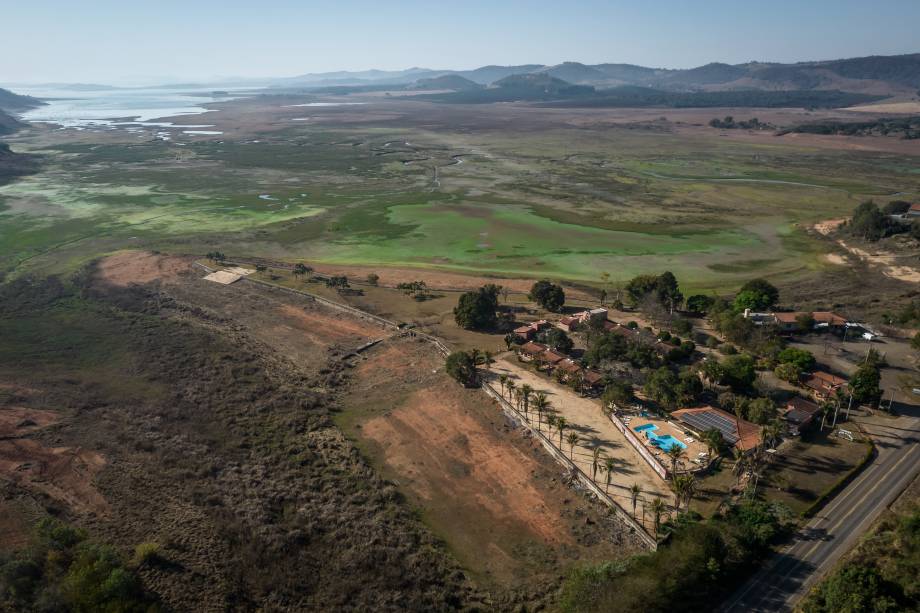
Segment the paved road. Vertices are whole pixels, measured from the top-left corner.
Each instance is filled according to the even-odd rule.
[[[920,470],[920,419],[913,414],[893,419],[863,417],[855,418],[876,442],[877,456],[849,486],[829,503],[800,531],[789,545],[778,553],[756,574],[730,597],[720,610],[727,613],[791,611],[799,599],[848,551],[852,548],[883,510],[889,506]]]

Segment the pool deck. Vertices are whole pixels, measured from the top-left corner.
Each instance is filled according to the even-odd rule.
[[[656,426],[654,433],[658,436],[670,435],[686,445],[684,454],[678,464],[678,471],[688,469],[692,471],[702,468],[706,465],[705,459],[701,462],[696,462],[692,460],[703,459],[700,453],[707,454],[708,450],[706,444],[699,440],[696,436],[685,433],[685,429],[679,425],[655,416],[627,415],[619,416],[662,464],[670,470],[671,461],[666,452],[651,443],[643,431],[635,429],[647,425],[652,425]]]

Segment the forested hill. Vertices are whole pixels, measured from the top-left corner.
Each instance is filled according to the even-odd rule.
[[[36,98],[29,96],[20,95],[6,89],[0,88],[0,110],[11,112],[17,112],[27,110],[45,104]]]

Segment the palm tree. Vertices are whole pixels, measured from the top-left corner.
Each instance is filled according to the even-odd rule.
[[[504,390],[506,385],[508,381],[508,375],[503,373],[499,376],[499,380],[501,388],[502,396],[504,399]]]
[[[474,366],[479,364],[482,356],[481,352],[478,349],[474,348],[469,351]]]
[[[633,513],[633,517],[636,518],[636,508],[639,496],[642,492],[641,486],[635,482],[630,489],[631,498]]]
[[[557,417],[555,421],[555,425],[557,430],[559,434],[559,438],[560,442],[559,444],[561,450],[562,444],[564,431],[567,423],[564,417]]]
[[[576,393],[581,393],[584,385],[584,376],[581,370],[579,370],[572,374],[570,382],[571,386]]]
[[[521,389],[523,402],[523,409],[526,416],[528,414],[529,406],[529,399],[530,395],[533,391],[533,388],[529,384],[524,384]]]
[[[675,443],[668,448],[667,452],[666,452],[671,461],[671,467],[672,479],[676,474],[677,464],[684,452],[682,448]]]
[[[515,390],[514,399],[515,397],[515,404],[518,411],[520,411],[522,404],[523,394],[522,390],[519,388]]]
[[[606,473],[606,487],[605,492],[609,492],[609,488],[611,483],[612,475],[616,467],[616,461],[612,458],[606,458],[604,462],[604,469]]]
[[[654,530],[656,537],[660,531],[661,516],[665,509],[665,505],[660,497],[656,497],[651,504],[651,509],[654,521]]]
[[[513,392],[516,386],[514,380],[509,379],[506,384],[508,390],[509,402],[513,397]]]
[[[485,351],[483,355],[483,362],[485,370],[489,370],[491,365],[495,362],[493,355],[491,351]]]
[[[768,442],[770,448],[774,447],[776,442],[780,437],[782,432],[782,424],[777,420],[775,420],[764,426],[762,433],[762,441],[766,447]]]
[[[554,428],[555,428],[557,420],[556,416],[552,414],[548,416],[546,421],[548,428],[551,433]]]
[[[696,482],[695,477],[691,474],[685,474],[675,478],[672,485],[675,492],[676,509],[679,514],[682,502],[686,502],[687,511],[689,511],[690,503],[696,492]]]
[[[692,500],[696,493],[696,479],[693,474],[684,475],[684,482],[683,493],[685,500],[686,508],[686,512],[690,512],[690,505]]]
[[[711,458],[715,458],[723,444],[723,435],[718,429],[712,428],[703,433],[702,438],[706,444]]]
[[[537,425],[539,431],[540,425],[542,421],[542,415],[549,405],[547,398],[546,393],[542,391],[538,391],[535,395],[533,405],[538,414],[538,420]]]
[[[566,436],[566,440],[570,446],[570,459],[573,460],[574,447],[579,441],[579,437],[576,432],[571,432]]]
[[[675,496],[675,511],[678,516],[680,511],[682,496],[684,488],[684,479],[682,475],[675,475],[672,479],[671,486]]]
[[[592,450],[592,480],[596,480],[596,475],[599,465],[602,454],[602,450],[599,446],[595,446]]]

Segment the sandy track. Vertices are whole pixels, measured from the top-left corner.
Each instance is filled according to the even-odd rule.
[[[600,403],[596,400],[580,396],[569,388],[541,376],[511,358],[497,360],[491,369],[490,377],[497,381],[499,374],[507,374],[517,385],[528,384],[534,389],[545,391],[555,413],[565,418],[569,425],[568,432],[576,432],[582,440],[574,450],[573,459],[585,474],[591,476],[593,471],[591,449],[595,446],[602,448],[604,456],[616,460],[617,466],[612,477],[609,493],[620,505],[629,511],[628,489],[637,482],[644,491],[642,499],[650,503],[653,496],[657,495],[668,501],[673,497],[667,485],[648,465],[629,444],[624,435],[602,414]],[[598,472],[597,479],[601,487],[605,486],[606,476]],[[571,452],[568,443],[563,441],[562,448],[567,455]],[[554,432],[551,437],[558,444],[558,434]]]
[[[920,270],[900,263],[897,255],[883,250],[876,250],[872,252],[847,244],[844,240],[838,238],[835,242],[843,248],[868,264],[878,267],[884,275],[890,278],[911,283],[920,283]],[[812,226],[815,231],[825,236],[829,236],[841,226],[848,219],[833,219],[817,223]],[[831,254],[825,257],[829,262],[837,264],[846,264],[845,260],[838,255]]]

